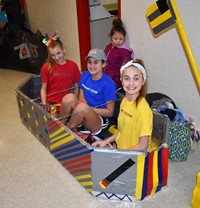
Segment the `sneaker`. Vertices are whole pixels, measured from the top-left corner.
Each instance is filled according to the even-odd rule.
[[[108,127],[109,123],[109,119],[107,118],[102,117],[103,121],[102,129],[104,129]]]
[[[104,140],[105,138],[102,131],[99,133],[92,133],[92,136],[94,139],[99,141],[100,140]]]
[[[97,136],[99,135],[92,135],[92,138],[96,141],[100,141],[103,140],[99,137]]]
[[[79,131],[77,132],[80,132],[82,134],[90,134],[91,132],[82,125],[80,126],[79,126],[77,130]]]
[[[90,134],[91,132],[87,129],[81,124],[82,125],[79,125],[77,129],[78,131],[79,132],[83,134]],[[103,118],[101,117],[103,121],[102,124],[103,122],[102,129],[106,129],[108,127],[109,123],[109,119],[107,118]]]

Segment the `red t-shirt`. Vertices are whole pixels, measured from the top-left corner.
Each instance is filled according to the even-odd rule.
[[[46,100],[47,102],[56,103],[61,103],[62,98],[67,94],[69,93],[72,86],[72,84],[78,83],[80,78],[80,72],[76,63],[70,60],[66,60],[66,63],[63,65],[56,64],[51,72],[48,69],[48,63],[44,64],[41,69],[41,73],[42,81],[43,83],[47,83],[47,90],[46,94],[47,96]]]

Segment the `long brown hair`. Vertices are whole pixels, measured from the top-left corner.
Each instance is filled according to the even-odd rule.
[[[61,50],[65,49],[63,47],[63,43],[59,40],[55,40],[57,41],[53,41],[47,48],[48,52],[48,56],[45,62],[46,63],[48,63],[48,70],[51,72],[52,71],[54,67],[56,62],[53,60],[49,52],[49,48],[56,48],[54,47],[59,46],[63,49]]]
[[[143,86],[142,85],[140,92],[139,90],[139,95],[136,99],[136,106],[137,106],[140,100],[144,97],[145,99],[147,92],[147,80],[146,80]],[[146,70],[144,63],[141,59],[137,59],[133,62],[136,63],[138,63],[144,67]]]

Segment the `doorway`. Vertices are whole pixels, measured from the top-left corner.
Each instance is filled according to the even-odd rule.
[[[91,48],[92,47],[91,38],[91,34],[90,15],[89,0],[76,0],[77,13],[78,27],[79,39],[80,57],[81,71],[85,70],[87,66],[85,60],[86,55],[87,57],[88,52]],[[117,13],[119,18],[121,18],[121,0],[117,0]],[[96,30],[94,33],[96,33],[96,37],[100,36],[99,35]],[[102,0],[102,5],[106,6],[105,5],[105,0],[104,1]],[[116,9],[112,11],[116,13]],[[109,30],[110,30],[111,26],[110,28],[106,28]],[[103,49],[102,45],[101,48]],[[115,7],[116,8],[116,4]]]

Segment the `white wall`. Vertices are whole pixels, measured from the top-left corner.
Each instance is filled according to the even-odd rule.
[[[27,10],[28,20],[31,27],[30,29],[34,32],[38,29],[44,34],[52,35],[56,31],[58,31],[60,37],[66,49],[66,57],[76,62],[80,69],[80,54],[79,50],[78,27],[77,23],[76,0],[56,0],[58,1],[50,0],[26,0],[26,4]]]
[[[146,9],[153,4],[157,0],[122,0],[122,19],[127,28],[128,38],[130,44],[134,49],[136,58],[141,58],[144,60],[148,74],[148,92],[159,92],[167,95],[172,98],[180,109],[188,116],[192,117],[196,122],[199,129],[200,129],[200,97],[191,72],[189,65],[176,29],[174,28],[163,34],[159,38],[154,38],[152,34],[145,16],[146,16]],[[199,69],[200,69],[200,43],[199,39],[200,35],[200,15],[199,11],[200,5],[200,0],[195,0],[191,1],[185,0],[175,0],[181,19],[191,47],[194,58]]]

